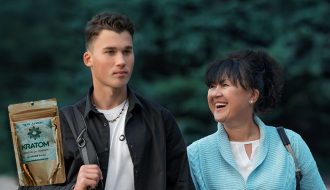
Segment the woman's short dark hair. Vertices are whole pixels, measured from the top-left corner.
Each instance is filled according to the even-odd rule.
[[[282,92],[283,82],[282,72],[279,66],[275,60],[269,55],[265,52],[260,50],[242,50],[240,51],[234,52],[227,55],[227,58],[221,60],[217,60],[211,63],[207,69],[205,76],[205,82],[208,87],[213,84],[223,83],[222,82],[227,79],[237,86],[238,84],[242,86],[245,90],[253,89],[257,89],[259,92],[259,97],[255,105],[255,112],[263,112],[267,110],[275,107],[280,100]]]
[[[108,12],[104,12],[96,15],[89,21],[87,23],[85,29],[85,41],[86,49],[88,49],[91,43],[99,34],[102,30],[109,30],[114,31],[118,33],[125,31],[128,31],[132,37],[133,39],[134,31],[134,25],[128,17],[124,15],[117,13]]]

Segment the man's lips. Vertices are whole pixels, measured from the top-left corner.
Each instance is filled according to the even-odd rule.
[[[128,71],[117,71],[112,74],[119,76],[123,76],[128,74]]]

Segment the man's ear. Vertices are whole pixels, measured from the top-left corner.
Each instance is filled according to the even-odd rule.
[[[83,55],[83,59],[84,63],[87,67],[92,67],[93,63],[92,59],[91,52],[87,50]]]

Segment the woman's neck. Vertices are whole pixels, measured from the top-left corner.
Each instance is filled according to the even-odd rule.
[[[252,117],[251,119],[246,120],[243,122],[237,122],[229,124],[227,123],[224,124],[224,127],[228,135],[228,137],[230,141],[243,142],[252,141],[260,139],[260,132],[259,128],[254,121]]]

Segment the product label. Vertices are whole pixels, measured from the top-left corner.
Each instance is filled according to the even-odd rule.
[[[54,138],[55,134],[55,130],[52,126],[52,118],[43,118],[41,119],[29,120],[16,123],[16,131],[21,152],[22,162],[25,164],[33,161],[48,160],[56,160],[56,143]]]

